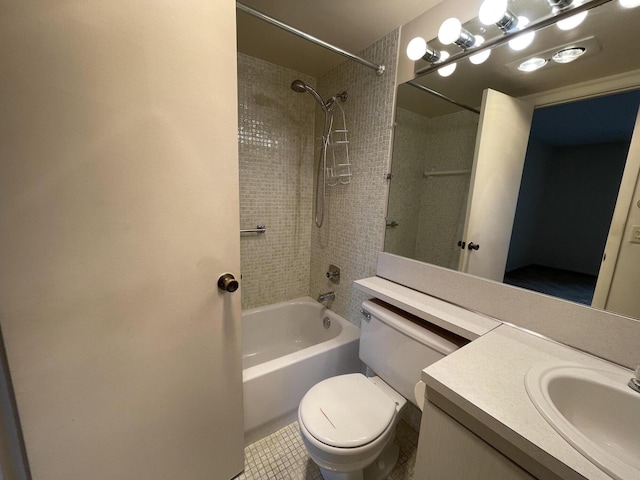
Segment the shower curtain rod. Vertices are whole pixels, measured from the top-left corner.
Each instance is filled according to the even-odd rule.
[[[475,108],[466,105],[458,102],[442,94],[423,85],[417,83],[413,81],[407,81],[406,83],[411,86],[424,92],[429,94],[462,108],[480,115],[480,111]]]
[[[316,44],[324,48],[339,54],[370,68],[376,71],[377,75],[382,75],[385,71],[385,66],[376,64],[348,52],[293,27],[269,16],[265,14],[236,1],[236,8],[241,11],[273,25],[281,29],[298,36],[306,40]]]

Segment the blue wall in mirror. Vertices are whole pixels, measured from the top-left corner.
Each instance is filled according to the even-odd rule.
[[[505,282],[544,293],[590,305],[602,258],[640,102],[640,91],[629,92],[537,109],[534,114],[510,246]]]

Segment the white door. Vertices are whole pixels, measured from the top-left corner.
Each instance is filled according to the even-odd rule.
[[[0,102],[2,109],[0,136],[0,320],[33,480],[110,480],[229,479],[243,469],[242,392],[240,346],[240,293],[221,293],[216,284],[219,275],[228,271],[239,277],[239,256],[235,4],[230,0],[171,2],[112,0],[102,2],[37,0],[5,3],[0,21]]]
[[[640,281],[640,277],[637,272],[640,261],[640,239],[636,238],[635,231],[640,228],[640,110],[636,119],[634,131],[631,142],[608,236],[595,290],[592,306],[634,317],[640,317],[640,300],[637,293],[637,287]]]
[[[471,176],[471,184],[463,238],[465,245],[460,261],[459,270],[482,277],[502,282],[504,276],[510,241],[533,112],[533,106],[527,103],[493,90],[488,89],[484,91],[473,166]]]

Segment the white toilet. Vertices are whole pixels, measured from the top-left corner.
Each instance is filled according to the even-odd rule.
[[[325,480],[379,480],[387,477],[397,462],[399,450],[394,441],[396,425],[407,399],[422,409],[422,398],[415,398],[416,384],[420,382],[422,369],[459,348],[462,343],[454,336],[436,328],[428,329],[413,322],[406,313],[375,300],[362,302],[363,309],[370,314],[370,319],[362,320],[359,354],[361,360],[379,376],[367,377],[361,374],[340,375],[320,382],[310,389],[301,401],[298,411],[298,419],[304,443],[313,461],[318,465]]]

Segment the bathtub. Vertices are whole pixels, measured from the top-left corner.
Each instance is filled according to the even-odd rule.
[[[359,329],[309,297],[303,297],[297,299],[243,311],[242,316],[243,344],[243,378],[245,443],[249,444],[273,432],[296,419],[297,408],[304,394],[319,381],[337,375],[361,371],[358,355]],[[326,329],[324,323],[331,323]]]

